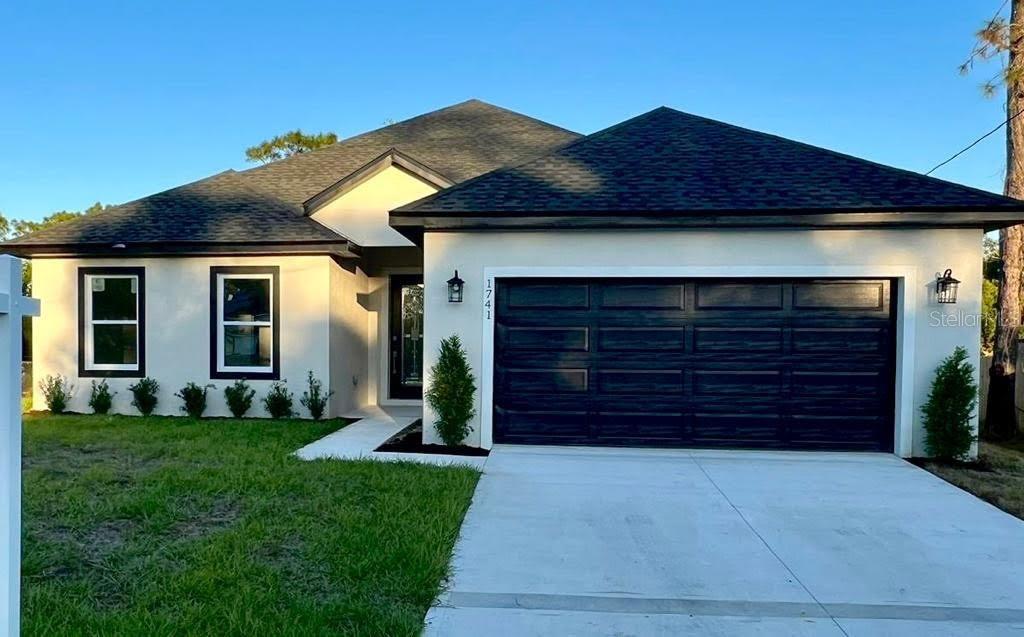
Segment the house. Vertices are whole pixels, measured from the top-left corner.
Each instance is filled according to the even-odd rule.
[[[228,171],[9,242],[6,251],[33,259],[33,292],[44,304],[33,333],[35,375],[62,374],[78,385],[71,407],[85,412],[89,380],[105,377],[116,391],[114,410],[132,414],[127,385],[147,374],[162,383],[159,413],[178,413],[174,391],[189,381],[215,384],[209,414],[227,415],[220,387],[246,377],[261,394],[277,378],[299,392],[308,370],[330,383],[332,416],[370,405],[418,404],[441,338],[460,334],[478,379],[478,409],[468,444],[490,447],[494,443],[583,444],[884,450],[907,456],[924,453],[919,411],[937,363],[960,344],[978,360],[983,232],[1024,221],[1023,202],[662,107],[586,137],[474,99],[341,141],[335,145],[249,170]],[[948,269],[961,281],[955,304],[937,303],[936,278]],[[465,281],[465,300],[450,303],[446,282],[456,273]]]

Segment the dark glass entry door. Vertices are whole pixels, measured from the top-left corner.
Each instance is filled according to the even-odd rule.
[[[393,275],[391,279],[390,318],[390,397],[401,399],[418,399],[422,397],[423,351],[423,286],[422,275]]]

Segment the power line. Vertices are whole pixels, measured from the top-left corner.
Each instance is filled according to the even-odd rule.
[[[997,126],[972,142],[967,146],[954,154],[947,159],[938,164],[924,174],[926,176],[930,175],[938,169],[952,161],[975,146],[988,137],[995,133],[1024,112],[1023,108],[1006,119]]]
[[[1008,3],[1009,0],[1004,0],[993,16],[990,22],[994,22],[999,16]]]

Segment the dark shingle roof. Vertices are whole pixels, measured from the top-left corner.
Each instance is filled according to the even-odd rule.
[[[338,142],[334,145],[241,172],[228,171],[9,241],[8,245],[29,247],[41,245],[180,242],[205,243],[340,241],[342,237],[305,215],[302,203],[389,150],[398,149],[455,183],[491,170],[537,156],[580,137],[571,131],[477,100],[470,100]]]
[[[397,209],[398,215],[440,215],[470,213],[572,214],[601,213],[745,213],[820,211],[882,211],[994,209],[1022,209],[1020,201],[849,156],[810,145],[661,107],[645,114],[593,134],[523,164],[495,171]]]
[[[53,226],[10,241],[14,245],[40,245],[85,243],[214,242],[234,243],[255,242],[340,241],[337,234],[303,214],[300,207],[255,189],[237,172],[229,170],[217,175]]]
[[[477,100],[470,100],[350,138],[315,152],[302,154],[245,171],[244,176],[260,181],[261,186],[300,204],[393,148],[415,159],[455,184],[498,168],[539,156],[581,137],[577,133]]]

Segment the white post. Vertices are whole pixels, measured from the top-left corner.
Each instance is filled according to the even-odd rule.
[[[0,408],[2,412],[0,416],[0,637],[17,637],[20,629],[21,493],[22,437],[21,416],[22,316],[39,316],[39,304],[37,300],[24,298],[22,294],[22,265],[20,259],[7,255],[0,255]]]

